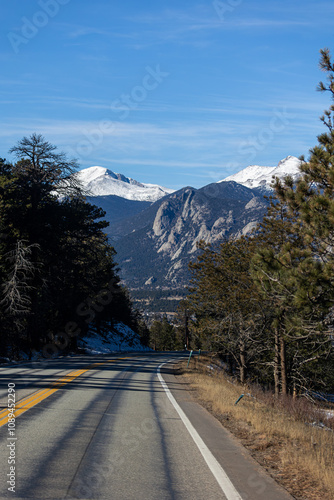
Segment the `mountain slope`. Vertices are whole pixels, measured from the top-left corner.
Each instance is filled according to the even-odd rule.
[[[152,184],[144,184],[120,174],[116,174],[110,170],[98,166],[94,166],[82,170],[78,172],[78,178],[87,194],[92,197],[113,195],[130,200],[137,201],[155,202],[156,201],[164,196],[173,192],[173,190]]]
[[[251,231],[262,217],[267,207],[267,202],[251,190],[234,182],[227,182],[207,186],[198,190],[188,187],[174,193],[155,203],[136,216],[125,220],[120,224],[111,225],[110,232],[118,237],[113,243],[117,252],[117,261],[121,268],[122,277],[128,285],[135,288],[180,286],[189,282],[188,263],[198,254],[197,243],[202,240],[214,244],[225,238],[238,237]]]
[[[148,201],[143,201],[131,200],[117,196],[111,195],[106,196],[95,196],[87,197],[88,202],[101,208],[106,212],[104,219],[111,224],[115,224],[122,221],[127,218],[131,217],[141,212],[151,205],[152,203]],[[110,228],[105,228],[108,235],[112,236],[114,235],[110,232]]]
[[[116,259],[121,269],[121,275],[127,285],[132,288],[175,288],[189,284],[188,263],[198,255],[197,243],[202,240],[214,245],[226,238],[237,238],[252,231],[265,214],[268,202],[262,195],[269,191],[273,174],[281,178],[288,174],[296,178],[300,175],[299,168],[300,161],[294,157],[287,157],[275,167],[250,166],[218,183],[214,183],[199,189],[186,187],[176,192],[159,187],[140,183],[131,179],[99,167],[93,167],[81,171],[84,187],[96,194],[88,200],[106,210],[106,218],[110,224],[106,231],[117,252]]]

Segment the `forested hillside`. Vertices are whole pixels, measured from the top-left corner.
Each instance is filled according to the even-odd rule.
[[[47,356],[60,350],[75,349],[78,337],[85,335],[91,326],[102,334],[110,329],[114,322],[121,321],[135,328],[137,323],[136,315],[132,310],[126,289],[121,286],[114,259],[115,251],[108,242],[105,230],[108,223],[103,220],[104,214],[103,210],[87,202],[77,179],[75,161],[68,160],[65,154],[56,152],[56,148],[39,135],[34,134],[29,137],[25,137],[10,150],[18,160],[14,165],[0,159],[0,282],[1,288],[0,311],[0,352],[2,356],[18,357],[20,351],[28,352],[41,351]]]
[[[333,314],[334,292],[334,136],[333,124],[334,109],[332,104],[321,119],[328,130],[318,137],[318,143],[310,152],[310,159],[301,163],[301,176],[294,185],[292,178],[288,177],[283,181],[276,179],[274,195],[266,216],[255,232],[250,236],[222,242],[218,249],[201,242],[201,254],[191,266],[192,274],[192,285],[186,304],[193,316],[192,334],[194,343],[200,347],[218,351],[232,374],[237,373],[241,382],[254,381],[274,387],[276,394],[294,394],[312,389],[330,392],[334,390]],[[328,83],[320,83],[319,90],[329,92],[334,99],[334,68],[328,50],[322,50],[320,65],[328,77]]]

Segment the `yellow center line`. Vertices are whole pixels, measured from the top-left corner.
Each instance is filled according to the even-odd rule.
[[[51,383],[51,387],[39,390],[28,396],[20,400],[15,406],[15,411],[12,413],[8,407],[0,412],[0,427],[8,423],[8,418],[13,415],[16,419],[20,415],[36,405],[57,391],[62,387],[80,376],[98,366],[106,364],[110,362],[114,362],[121,360],[129,359],[129,357],[125,357],[105,361],[105,362],[94,363],[83,369],[73,371]]]

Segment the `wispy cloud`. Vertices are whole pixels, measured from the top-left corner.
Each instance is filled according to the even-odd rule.
[[[68,32],[68,36],[73,39],[89,35],[95,35],[110,36],[111,32],[105,30],[99,29],[97,29],[93,27],[81,26],[76,26],[78,27],[74,27],[69,31]]]
[[[105,38],[114,39],[125,39],[125,40],[138,38],[135,33],[131,33],[127,31],[122,31],[121,26],[117,31],[114,27],[106,28],[99,28],[92,26],[81,24],[67,23],[63,22],[61,23],[59,22],[54,25],[63,32],[68,39],[75,40],[87,37],[94,35]]]
[[[252,19],[237,19],[229,22],[228,25],[231,28],[275,28],[296,27],[303,26],[301,27],[311,26],[311,21],[305,21],[294,19],[296,20],[286,19],[279,20],[260,18],[254,18]]]
[[[187,169],[202,168],[221,168],[221,164],[219,162],[213,163],[202,161],[204,162],[188,161],[179,161],[176,159],[172,160],[150,159],[151,158],[146,159],[124,158],[115,160],[105,157],[106,158],[100,157],[104,160],[112,164],[123,165],[141,165],[146,166],[167,167],[171,167],[175,168],[179,167]]]
[[[209,123],[171,122],[160,125],[152,123],[117,123],[114,129],[98,135],[99,123],[94,121],[23,119],[10,121],[0,125],[0,137],[3,157],[12,145],[24,135],[29,135],[33,132],[42,133],[46,139],[57,145],[71,156],[78,158],[81,168],[93,165],[100,165],[120,171],[123,165],[126,174],[135,178],[144,169],[160,168],[175,173],[175,183],[169,182],[170,187],[175,187],[180,174],[190,172],[199,179],[203,180],[202,184],[217,181],[252,163],[274,165],[285,156],[292,154],[306,154],[313,143],[308,143],[303,131],[293,122],[282,133],[284,137],[285,149],[282,154],[281,139],[277,145],[275,136],[266,144],[260,147],[259,154],[255,159],[241,153],[240,147],[245,141],[259,137],[264,129],[250,130],[248,125],[244,127],[239,119],[225,123],[218,121]],[[97,143],[90,148],[87,154],[82,153],[82,144],[91,145],[90,138]],[[262,156],[267,157],[269,152],[272,160],[261,161]]]
[[[276,28],[281,29],[287,27],[304,27],[312,25],[312,19],[301,19],[301,16],[291,19],[291,13],[287,14],[287,8],[282,13],[283,18],[276,19],[262,13],[262,16],[255,16],[249,11],[245,14],[243,9],[236,8],[233,16],[229,17],[228,22],[222,22],[216,14],[212,5],[211,7],[192,9],[192,11],[171,9],[162,10],[159,14],[144,14],[127,18],[134,24],[146,26],[147,28],[144,34],[149,35],[158,35],[161,41],[167,41],[178,40],[194,33],[197,37],[200,32],[223,31],[239,28]]]

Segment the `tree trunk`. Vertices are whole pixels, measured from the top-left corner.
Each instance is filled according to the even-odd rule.
[[[297,399],[297,390],[295,382],[294,381],[293,388],[293,399]]]
[[[239,345],[240,353],[240,381],[243,385],[245,383],[246,377],[246,360],[245,345],[243,341],[240,341]]]
[[[287,377],[286,356],[286,348],[285,341],[281,336],[280,341],[280,348],[281,368],[281,393],[284,395],[288,394],[287,393]]]
[[[275,331],[275,341],[274,362],[274,375],[275,391],[275,395],[276,399],[279,395],[280,389],[280,336],[278,328],[276,326]]]
[[[188,312],[189,311],[185,310],[184,322],[185,332],[185,349],[188,350],[189,350],[189,339],[188,322]]]
[[[231,355],[229,353],[227,356],[228,372],[231,375],[233,375],[234,371],[234,361]]]

